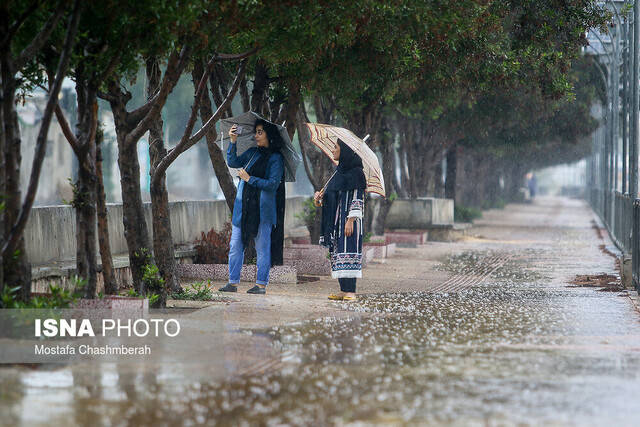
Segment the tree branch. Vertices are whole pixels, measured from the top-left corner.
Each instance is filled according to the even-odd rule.
[[[42,28],[29,44],[28,44],[18,56],[14,62],[15,70],[21,70],[44,45],[51,35],[64,15],[66,7],[70,1],[67,0],[62,0],[58,8],[50,17]]]
[[[40,174],[46,151],[46,145],[49,128],[62,84],[68,68],[71,57],[71,52],[75,39],[79,23],[82,0],[75,0],[65,39],[64,47],[43,117],[37,139],[35,152],[30,180],[26,196],[20,212],[20,216],[11,231],[2,250],[3,257],[7,257],[15,251],[26,226],[27,220],[34,202],[37,190]]]
[[[57,102],[55,108],[55,113],[56,117],[65,137],[76,155],[80,157],[80,142],[75,135],[71,129],[69,124],[61,108]]]
[[[182,72],[186,66],[191,53],[191,49],[187,43],[183,46],[179,55],[176,53],[172,54],[166,69],[159,91],[148,103],[151,107],[142,120],[138,123],[134,129],[126,138],[125,144],[128,145],[138,141],[144,135],[160,113],[165,103],[167,98],[177,83]]]
[[[101,91],[97,91],[97,97],[111,103],[117,101],[117,97],[105,92]]]
[[[217,121],[227,108],[228,108],[239,88],[240,82],[246,71],[246,60],[240,64],[238,72],[230,90],[224,102],[219,106],[214,114],[198,132],[191,137],[190,141],[194,144],[198,142],[210,129]]]
[[[305,125],[309,121],[304,104],[305,103],[301,103],[297,113],[299,117],[297,121],[298,133],[299,140],[300,144],[301,155],[307,176],[313,187],[315,191],[319,191],[321,189],[321,185],[319,184],[317,179],[312,172],[309,164],[308,155],[306,148],[306,143],[303,139],[303,134],[306,135],[303,131],[306,127],[307,132],[309,128]]]
[[[113,57],[103,73],[102,73],[97,81],[102,82],[106,81],[111,75],[115,70],[120,60],[120,58],[126,44],[126,41],[128,34],[125,33],[122,38],[121,43],[117,49]]]
[[[127,122],[134,125],[139,122],[147,115],[153,106],[153,104],[149,102],[147,103],[128,114]]]
[[[194,136],[189,137],[197,120],[198,113],[203,95],[207,87],[207,82],[208,76],[212,71],[217,58],[213,58],[209,63],[205,72],[200,81],[190,116],[186,128],[180,141],[158,165],[152,178],[152,188],[161,185],[161,179],[170,165],[172,164],[179,155],[197,143],[219,119],[225,110],[229,107],[239,88],[240,83],[244,76],[248,60],[245,58],[241,63],[232,86],[223,103],[219,106],[214,114],[200,130]]]
[[[255,47],[250,50],[243,53],[237,54],[215,54],[214,57],[219,61],[233,61],[242,60],[247,58],[257,53],[260,49],[259,47]]]

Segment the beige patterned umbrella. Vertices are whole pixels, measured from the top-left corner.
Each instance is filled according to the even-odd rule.
[[[366,191],[385,196],[385,190],[384,181],[380,165],[376,155],[366,144],[363,140],[359,138],[350,130],[325,124],[307,123],[311,136],[311,142],[321,149],[331,160],[334,164],[338,164],[333,158],[332,152],[337,143],[338,139],[342,140],[349,147],[362,159],[364,172],[367,184]]]

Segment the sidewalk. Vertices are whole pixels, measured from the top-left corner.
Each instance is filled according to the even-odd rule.
[[[0,397],[3,414],[0,423],[81,425],[87,418],[107,425],[115,416],[120,423],[208,424],[233,425],[248,424],[339,425],[351,423],[395,425],[414,424],[498,425],[502,424],[635,425],[640,415],[640,316],[628,291],[601,292],[596,288],[571,285],[579,275],[587,285],[603,274],[617,276],[613,246],[584,201],[560,198],[537,198],[534,204],[508,206],[505,210],[486,212],[463,241],[452,243],[431,242],[414,249],[400,247],[393,258],[377,260],[367,266],[358,285],[359,300],[351,303],[328,302],[327,295],[337,290],[337,281],[328,278],[297,285],[270,285],[266,296],[247,295],[248,283],[242,283],[230,303],[212,305],[198,312],[224,316],[224,364],[219,368],[177,364],[150,367],[69,366],[52,372],[0,367],[0,384],[17,386],[20,391]],[[24,409],[36,405],[38,412]]]

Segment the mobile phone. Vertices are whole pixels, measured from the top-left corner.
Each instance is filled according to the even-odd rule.
[[[240,135],[241,134],[243,130],[243,126],[237,126],[236,129],[235,133],[236,135]]]

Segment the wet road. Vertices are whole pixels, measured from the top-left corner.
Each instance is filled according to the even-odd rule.
[[[611,244],[594,230],[593,217],[581,201],[543,198],[534,205],[512,205],[504,211],[489,211],[473,230],[473,236],[457,243],[424,245],[416,249],[401,249],[395,258],[367,267],[361,289],[366,294],[352,304],[321,302],[314,292],[306,300],[327,306],[327,315],[310,320],[302,311],[298,322],[286,321],[259,328],[260,322],[226,316],[229,335],[225,366],[234,372],[224,378],[211,366],[178,364],[153,366],[78,365],[50,371],[1,368],[0,423],[16,424],[191,425],[208,424],[231,425],[430,425],[541,425],[636,425],[640,415],[640,317],[627,291],[609,292],[569,285],[576,275],[615,274],[613,258],[601,249]],[[232,370],[233,360],[254,353],[259,360],[240,370]]]

